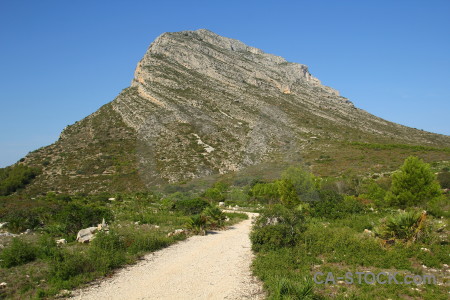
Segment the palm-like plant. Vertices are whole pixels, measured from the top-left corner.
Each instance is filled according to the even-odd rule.
[[[380,237],[384,239],[401,239],[407,241],[415,241],[419,237],[423,230],[425,226],[426,212],[416,212],[413,211],[409,212],[405,212],[388,218],[379,226],[375,228],[375,234]]]
[[[223,212],[219,207],[215,206],[216,207],[208,207],[203,211],[203,215],[206,216],[209,226],[214,229],[221,228],[223,228],[225,223],[226,217],[226,216]]]
[[[188,221],[186,225],[187,227],[192,233],[200,235],[206,235],[206,230],[208,218],[206,216],[202,215],[195,215],[197,216],[192,216]]]

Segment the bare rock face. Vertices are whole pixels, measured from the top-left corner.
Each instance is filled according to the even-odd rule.
[[[288,62],[283,58],[246,45],[240,41],[220,36],[208,30],[198,30],[162,34],[150,46],[142,59],[137,65],[131,86],[123,90],[116,99],[88,117],[65,129],[57,143],[37,151],[26,158],[26,163],[36,164],[48,161],[43,173],[36,181],[42,189],[70,185],[79,187],[74,192],[96,187],[96,191],[107,190],[135,189],[147,184],[185,181],[193,178],[236,171],[270,161],[294,161],[313,148],[316,141],[333,143],[337,141],[376,141],[382,143],[409,143],[445,146],[450,145],[448,137],[417,130],[386,121],[357,108],[337,91],[324,85],[310,74],[306,65]]]

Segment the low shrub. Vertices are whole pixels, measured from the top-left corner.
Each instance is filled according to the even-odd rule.
[[[9,246],[4,249],[0,252],[0,266],[3,267],[8,268],[28,263],[35,260],[37,256],[36,255],[36,248],[29,243],[22,240],[18,238],[14,238]]]
[[[208,202],[202,199],[196,198],[192,199],[182,200],[175,202],[175,209],[182,212],[187,215],[193,215],[200,214],[205,208],[209,206]]]
[[[206,216],[202,215],[196,215],[191,217],[186,225],[187,228],[194,234],[202,235],[206,235],[206,231],[207,225],[208,220]]]
[[[343,218],[350,214],[359,213],[364,210],[364,205],[355,198],[351,196],[347,196],[345,197],[335,192],[326,190],[322,190],[318,192],[319,200],[310,202],[310,210],[311,216],[316,217],[332,219]]]
[[[299,210],[289,209],[282,205],[277,204],[269,207],[264,211],[261,214],[256,220],[253,230],[250,235],[253,251],[262,251],[278,249],[287,246],[294,246],[300,235],[305,229],[304,219],[303,215]]]
[[[226,216],[219,207],[216,206],[212,207],[206,207],[202,214],[207,217],[207,222],[210,228],[213,229],[223,228],[224,224],[225,224]]]
[[[419,213],[421,212],[409,211],[411,212],[403,212],[389,217],[383,220],[381,224],[374,229],[376,235],[381,238],[386,239],[396,239],[408,241],[414,241],[418,239],[422,236],[426,229],[427,224],[426,219],[426,212]]]

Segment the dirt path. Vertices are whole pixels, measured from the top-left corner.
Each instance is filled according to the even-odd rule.
[[[262,291],[261,283],[251,276],[250,267],[252,256],[249,234],[251,227],[251,219],[255,214],[250,214],[251,218],[233,226],[228,230],[211,233],[206,236],[195,236],[167,248],[148,255],[136,265],[120,270],[112,277],[82,290],[73,293],[76,299],[215,299],[263,299],[264,295]]]

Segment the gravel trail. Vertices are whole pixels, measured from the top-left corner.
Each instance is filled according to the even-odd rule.
[[[234,225],[228,230],[210,233],[206,236],[195,236],[164,249],[145,256],[143,260],[132,266],[122,269],[111,277],[86,288],[73,292],[75,299],[214,299],[264,299],[264,294],[261,283],[251,275],[250,266],[253,256],[249,236],[251,228],[251,220],[256,214],[249,214],[249,219]]]

